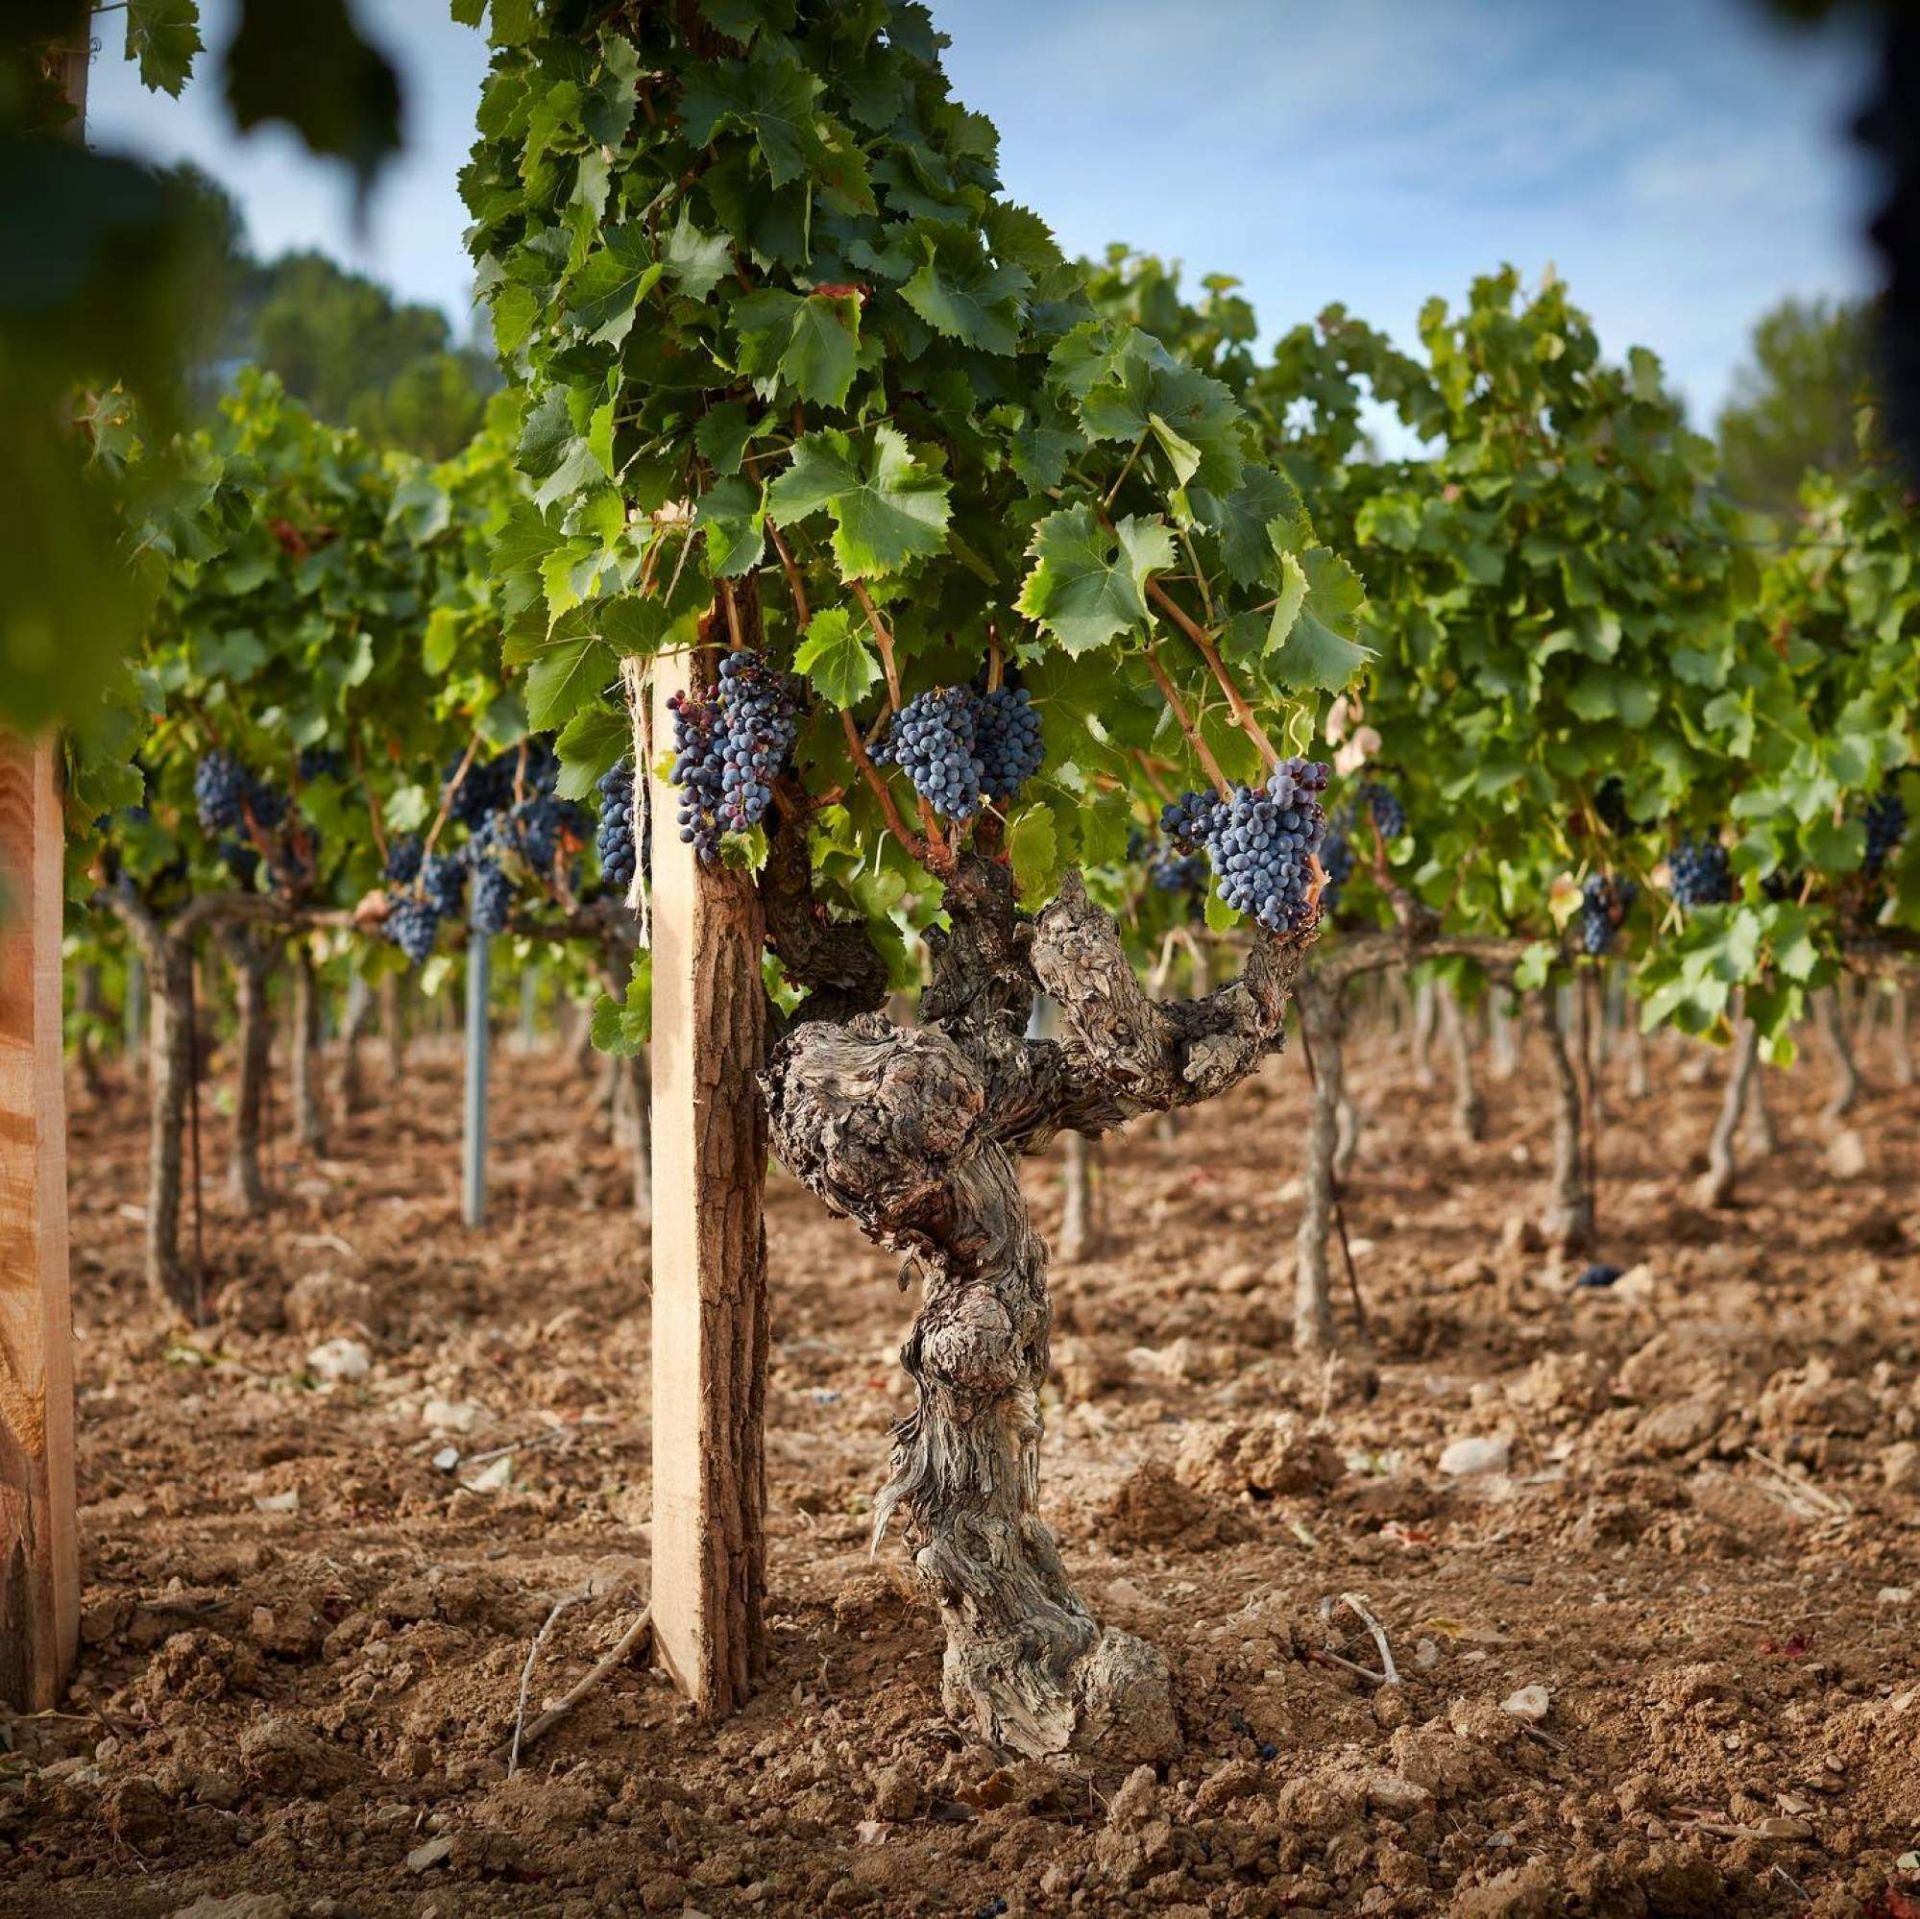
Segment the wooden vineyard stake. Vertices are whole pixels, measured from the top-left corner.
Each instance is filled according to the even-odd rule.
[[[477,931],[470,932],[466,950],[465,1057],[463,1141],[462,1217],[467,1228],[476,1229],[484,1223],[486,1211],[487,1114],[490,1034],[491,938]]]
[[[642,728],[635,759],[652,784],[652,1111],[653,1115],[652,1334],[653,1449],[652,1612],[657,1656],[698,1710],[723,1714],[743,1704],[764,1672],[764,1405],[768,1340],[763,1195],[769,1136],[756,1076],[764,1060],[766,1003],[759,962],[763,943],[757,898],[745,874],[702,866],[674,828],[678,795],[660,778]],[[651,742],[661,749],[674,737],[668,701],[677,691],[707,689],[706,654],[657,659],[653,667]]]
[[[79,1592],[74,1466],[72,1347],[68,1267],[61,974],[64,843],[52,736],[31,743],[0,737],[0,1702],[33,1712],[56,1705],[77,1652]]]

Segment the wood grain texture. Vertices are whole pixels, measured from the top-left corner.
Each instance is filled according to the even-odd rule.
[[[753,886],[737,871],[703,868],[670,826],[678,806],[675,790],[655,780],[652,850],[653,980],[651,1065],[653,1138],[653,1618],[657,1656],[698,1710],[720,1713],[742,1705],[764,1674],[764,1410],[768,1331],[763,1203],[768,1130],[756,1083],[766,1044],[767,1002],[759,967],[765,934]],[[673,737],[667,699],[709,668],[698,655],[655,662],[652,738],[664,743]]]
[[[79,1592],[74,1474],[72,1351],[66,1215],[66,1152],[61,1023],[62,832],[53,743],[0,739],[0,1700],[30,1711],[52,1708],[63,1689],[77,1649]]]

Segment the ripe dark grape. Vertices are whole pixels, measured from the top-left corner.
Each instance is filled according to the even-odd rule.
[[[1730,860],[1725,848],[1715,837],[1697,840],[1687,837],[1679,841],[1669,855],[1670,884],[1674,901],[1684,908],[1728,902],[1732,895]]]
[[[245,810],[256,826],[271,832],[285,821],[291,809],[291,800],[287,794],[261,781],[249,777],[245,797]]]
[[[400,948],[415,967],[424,964],[434,947],[440,915],[427,901],[411,895],[403,895],[391,901],[383,926],[384,937]]]
[[[1343,807],[1330,823],[1318,856],[1327,877],[1321,896],[1322,912],[1331,912],[1337,909],[1346,884],[1352,875],[1356,862],[1350,835],[1354,823],[1351,807]]]
[[[1868,802],[1864,811],[1866,842],[1864,868],[1868,875],[1878,874],[1905,834],[1908,822],[1907,809],[1898,789],[1888,784]]]
[[[202,757],[195,770],[194,791],[197,817],[202,828],[210,833],[232,830],[241,826],[251,781],[244,768],[228,754],[216,751]]]
[[[1224,904],[1272,931],[1307,930],[1317,921],[1320,906],[1314,892],[1314,861],[1325,832],[1326,817],[1319,798],[1328,783],[1330,768],[1295,757],[1277,767],[1263,788],[1234,787],[1226,800],[1215,805],[1206,846]]]
[[[1626,807],[1623,783],[1616,775],[1604,780],[1594,794],[1594,811],[1604,828],[1611,834],[1624,835],[1634,830],[1634,822]]]
[[[506,931],[513,895],[512,882],[508,874],[494,861],[482,858],[472,862],[472,888],[470,908],[470,921],[475,930],[483,934],[497,935]]]
[[[1223,803],[1212,791],[1187,792],[1163,807],[1160,819],[1161,831],[1172,844],[1184,852],[1195,852],[1208,841]]]
[[[461,773],[462,755],[449,762],[443,777],[443,799],[450,818],[470,831],[476,830],[488,815],[507,805],[512,795],[517,749],[513,749],[484,762],[477,754]]]
[[[582,809],[573,803],[561,800],[548,793],[537,793],[511,807],[492,835],[482,837],[483,846],[490,838],[519,856],[533,870],[543,876],[551,876],[558,855],[584,842],[588,820]]]
[[[385,877],[391,883],[404,886],[409,885],[418,877],[423,859],[423,843],[419,836],[409,834],[397,837],[390,842],[385,863]]]
[[[324,778],[344,779],[346,772],[346,762],[339,749],[315,746],[301,749],[296,762],[297,777],[303,785]]]
[[[723,789],[723,733],[716,705],[676,694],[668,702],[673,716],[675,757],[669,778],[683,792],[677,814],[681,842],[691,844],[702,863],[712,865],[718,858],[721,833],[718,815]]]
[[[917,792],[941,818],[964,821],[980,811],[986,770],[978,749],[975,699],[969,688],[947,686],[918,694],[897,712],[874,754],[877,763],[899,765]]]
[[[1198,893],[1204,891],[1208,867],[1203,856],[1196,853],[1181,854],[1165,846],[1154,848],[1147,862],[1148,881],[1155,889],[1172,893]]]
[[[466,875],[465,864],[458,857],[436,853],[426,855],[422,862],[419,875],[420,891],[437,915],[447,917],[458,915],[463,903]]]
[[[221,861],[241,886],[249,888],[253,886],[260,864],[260,855],[252,845],[244,841],[229,839],[221,842],[217,850]]]
[[[718,707],[721,723],[721,821],[726,830],[745,831],[760,823],[773,801],[772,784],[786,764],[797,735],[797,714],[791,684],[756,652],[744,649],[729,653],[721,662]]]
[[[1766,876],[1761,883],[1763,893],[1767,899],[1776,903],[1800,900],[1805,883],[1805,877],[1802,873],[1781,868]]]
[[[975,731],[977,751],[983,767],[982,787],[987,798],[1003,802],[1014,798],[1026,781],[1038,774],[1045,757],[1038,714],[1033,711],[1030,694],[1025,688],[1004,686],[975,696]]]
[[[1407,829],[1407,815],[1403,804],[1392,788],[1373,780],[1361,786],[1360,796],[1382,840],[1390,843],[1403,836]]]
[[[596,849],[605,885],[623,898],[632,884],[636,862],[634,835],[634,767],[631,759],[624,759],[600,778],[598,785],[603,804],[596,832]]]
[[[1582,887],[1581,948],[1587,955],[1597,957],[1611,948],[1616,928],[1625,911],[1614,883],[1607,875],[1596,873],[1588,877]]]

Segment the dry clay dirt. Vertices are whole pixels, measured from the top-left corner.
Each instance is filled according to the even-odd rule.
[[[869,1511],[905,1386],[893,1355],[910,1313],[888,1261],[777,1173],[770,1194],[774,1343],[769,1409],[771,1675],[750,1711],[697,1725],[653,1672],[625,1666],[508,1775],[500,1757],[530,1644],[561,1594],[585,1589],[547,1633],[531,1682],[532,1709],[567,1688],[624,1632],[646,1592],[649,1506],[647,1246],[623,1206],[627,1174],[560,1056],[502,1051],[495,1070],[494,1223],[468,1235],[457,1216],[457,1061],[424,1043],[394,1099],[342,1126],[318,1162],[274,1148],[281,1208],[265,1230],[236,1220],[207,1181],[218,1323],[190,1337],[151,1308],[137,1278],[144,1128],[136,1089],[75,1106],[72,1175],[84,1580],[83,1661],[65,1714],[11,1722],[0,1745],[0,1913],[80,1919],[452,1919],[495,1914],[1451,1914],[1496,1919],[1561,1915],[1920,1915],[1920,1100],[1880,1060],[1836,1150],[1817,1062],[1768,1078],[1782,1141],[1733,1210],[1704,1214],[1687,1197],[1718,1093],[1680,1051],[1657,1056],[1652,1100],[1612,1102],[1602,1146],[1602,1251],[1626,1276],[1588,1291],[1524,1232],[1548,1161],[1542,1062],[1490,1086],[1491,1136],[1455,1144],[1444,1090],[1414,1087],[1395,1041],[1357,1041],[1350,1068],[1369,1119],[1347,1211],[1372,1341],[1330,1369],[1298,1366],[1285,1350],[1304,1073],[1293,1055],[1168,1138],[1147,1127],[1104,1149],[1105,1250],[1059,1280],[1043,1496],[1079,1582],[1104,1618],[1151,1637],[1173,1662],[1186,1755],[1155,1773],[1012,1761],[954,1737],[938,1708],[938,1622],[905,1579],[897,1541],[868,1558]],[[365,1376],[322,1381],[308,1355],[340,1338],[365,1348]],[[1029,1182],[1045,1226],[1059,1218],[1058,1168],[1037,1161]],[[1402,1683],[1380,1684],[1381,1650],[1348,1593],[1379,1623]]]

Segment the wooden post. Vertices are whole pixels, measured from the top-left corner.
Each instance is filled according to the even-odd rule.
[[[466,950],[465,1047],[462,1208],[463,1224],[476,1230],[485,1222],[488,1078],[490,1034],[491,937],[470,929]]]
[[[699,1711],[723,1713],[740,1707],[764,1673],[764,1408],[768,1335],[762,1204],[769,1134],[756,1077],[764,1059],[766,1002],[760,969],[763,935],[757,897],[745,874],[702,866],[673,828],[679,796],[656,776],[658,761],[642,732],[635,759],[652,780],[653,1037],[651,1048],[654,1191],[652,1241],[653,1529],[652,1615],[655,1646],[664,1666]],[[704,654],[654,661],[651,742],[663,745],[673,737],[668,698],[690,684],[704,692],[711,668]],[[629,690],[640,712],[638,675],[629,672]]]
[[[0,738],[0,1701],[29,1712],[52,1709],[63,1691],[78,1649],[79,1584],[74,1467],[72,1345],[68,1266],[61,981],[63,838],[53,738],[30,742]]]

